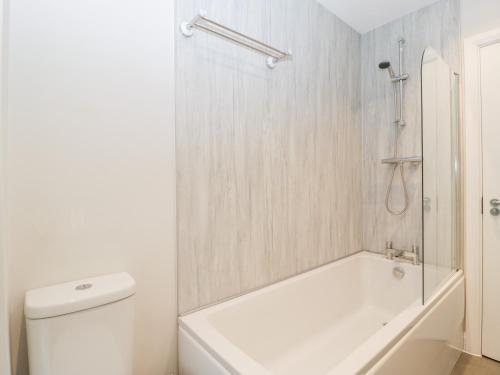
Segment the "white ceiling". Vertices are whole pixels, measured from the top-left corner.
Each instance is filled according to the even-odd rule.
[[[317,0],[337,16],[360,33],[364,33],[410,13],[433,3],[439,0]]]

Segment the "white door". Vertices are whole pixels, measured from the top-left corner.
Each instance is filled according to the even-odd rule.
[[[494,359],[500,361],[500,42],[486,47],[481,48],[481,74],[483,165],[483,291],[483,305],[482,350],[484,355]]]

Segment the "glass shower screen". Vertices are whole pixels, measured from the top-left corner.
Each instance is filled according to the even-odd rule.
[[[428,47],[424,53],[422,61],[422,152],[423,158],[422,177],[423,263],[423,302],[427,301],[432,295],[457,269],[457,264],[459,243],[457,239],[458,197],[458,186],[457,182],[458,174],[458,114],[455,76],[448,65],[434,49]]]

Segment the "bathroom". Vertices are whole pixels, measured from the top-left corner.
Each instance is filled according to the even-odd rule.
[[[500,4],[497,0],[99,0],[2,0],[0,82],[0,375],[203,375],[500,374],[499,256],[500,182],[495,120],[500,113]]]

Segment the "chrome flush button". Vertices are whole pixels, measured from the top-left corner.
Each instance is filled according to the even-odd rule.
[[[77,285],[79,286],[75,287],[75,290],[80,291],[88,290],[88,289],[92,288],[93,285],[89,283],[85,284]]]

